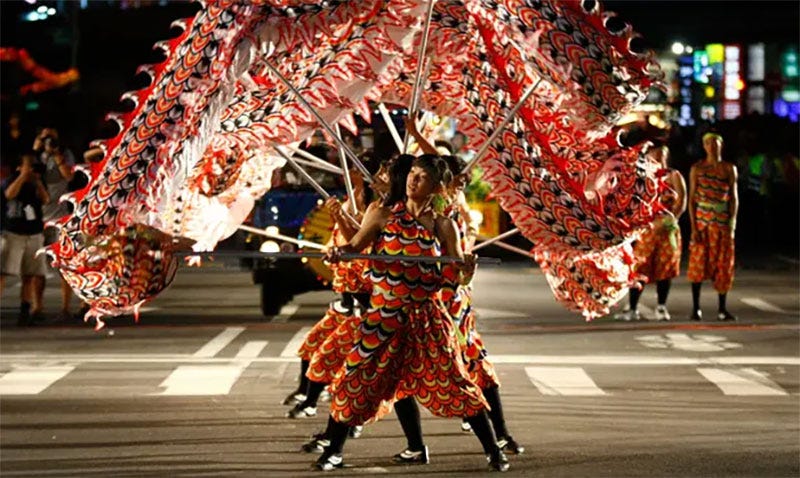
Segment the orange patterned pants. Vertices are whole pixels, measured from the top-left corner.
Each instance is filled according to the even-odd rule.
[[[347,362],[354,365],[349,369],[341,368],[331,387],[331,415],[337,422],[354,426],[377,420],[390,410],[393,402],[411,396],[435,415],[445,417],[469,417],[489,408],[480,389],[471,381],[460,357],[460,352],[451,322],[430,302],[427,307],[402,317],[385,317],[380,320],[396,321],[396,324],[387,324],[386,330],[394,330],[388,337],[376,337],[379,342],[366,356],[360,355],[365,349],[357,347],[352,350]],[[371,309],[368,314],[381,314],[380,309]],[[369,340],[363,331],[360,341]]]
[[[689,253],[689,263],[687,277],[690,282],[702,282],[706,280],[711,280],[716,291],[721,294],[727,293],[731,289],[734,275],[734,254],[735,250],[734,239],[731,235],[729,226],[711,224],[698,231],[700,241],[690,243]]]
[[[339,300],[331,303],[323,318],[316,323],[306,336],[304,341],[298,351],[298,355],[302,360],[311,361],[313,355],[322,345],[329,336],[337,329],[340,324],[346,320],[349,315],[347,309],[343,307]]]
[[[680,230],[665,227],[660,222],[646,231],[634,247],[634,251],[637,261],[636,272],[647,277],[649,283],[656,282],[677,277],[680,273],[680,265],[682,244]]]
[[[359,326],[361,322],[361,317],[355,315],[346,316],[338,325],[325,339],[320,346],[316,348],[311,357],[309,367],[306,376],[309,380],[320,383],[331,383],[342,368],[348,355],[359,337]]]

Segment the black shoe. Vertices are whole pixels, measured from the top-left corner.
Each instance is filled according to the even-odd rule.
[[[303,393],[298,391],[294,391],[287,396],[282,402],[283,405],[294,405],[298,404],[302,402],[306,399],[306,395]]]
[[[30,314],[30,310],[31,306],[29,302],[22,302],[20,305],[20,311],[18,320],[17,325],[20,326],[27,326],[32,325]]]
[[[316,461],[315,466],[317,470],[324,471],[331,471],[337,468],[342,468],[344,464],[343,462],[343,458],[341,453],[331,453],[327,451]]]
[[[39,311],[36,312],[32,314],[31,315],[29,320],[30,324],[30,325],[34,325],[38,324],[43,323],[47,320],[43,312]]]
[[[317,412],[317,407],[305,406],[301,403],[299,403],[286,413],[286,418],[296,419],[307,418],[316,416]]]
[[[330,441],[324,433],[320,433],[313,436],[311,440],[301,446],[301,451],[307,453],[324,453],[325,447],[330,446]]]
[[[691,315],[690,318],[691,321],[701,321],[702,319],[702,311],[698,309],[699,310],[694,310]]]
[[[718,312],[717,319],[719,321],[736,321],[737,319],[736,317],[726,310],[723,310]]]
[[[510,466],[507,457],[503,452],[498,446],[492,454],[488,456],[489,465],[490,469],[501,472],[509,471],[508,470]]]
[[[512,436],[507,435],[498,439],[498,447],[503,451],[507,453],[518,455],[524,452],[525,448],[519,444],[514,440]]]
[[[412,464],[429,464],[429,456],[428,447],[424,446],[422,450],[414,451],[408,448],[401,452],[393,456],[393,461],[397,463]]]
[[[364,426],[358,425],[360,426],[356,426],[350,427],[349,432],[349,436],[352,438],[358,438],[362,435]]]

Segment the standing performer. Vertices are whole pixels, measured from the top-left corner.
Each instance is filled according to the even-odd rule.
[[[341,295],[341,299],[331,303],[325,315],[308,333],[298,351],[301,362],[301,368],[298,389],[293,392],[284,400],[284,404],[295,404],[287,413],[286,417],[295,419],[315,416],[317,403],[320,395],[330,380],[319,381],[319,373],[313,374],[310,381],[307,375],[312,356],[335,331],[339,326],[350,318],[359,316],[355,306],[364,309],[368,306],[371,284],[363,278],[368,262],[364,259],[330,264],[333,273],[332,290]],[[329,244],[339,246],[346,244],[358,230],[358,226],[347,219],[338,200],[332,197],[325,203],[334,221],[333,232]],[[362,217],[360,211],[364,211],[372,199],[372,190],[366,185],[360,173],[353,167],[351,174],[354,195],[359,212],[350,210],[350,201],[345,204],[346,211],[358,220]],[[362,156],[362,161],[368,169],[375,169],[376,162]]]
[[[329,419],[330,444],[315,465],[323,471],[343,467],[342,450],[350,427],[381,418],[392,402],[413,396],[435,415],[449,417],[467,417],[480,440],[492,468],[502,471],[508,470],[507,458],[498,446],[486,412],[487,403],[479,389],[471,383],[460,359],[452,323],[445,318],[433,300],[440,287],[442,277],[436,264],[372,261],[369,276],[373,284],[370,307],[360,326],[360,337],[332,385],[331,415]],[[407,201],[368,209],[360,230],[342,251],[355,252],[373,243],[377,254],[436,257],[440,255],[439,243],[443,244],[448,256],[464,257],[458,243],[457,230],[450,220],[432,212],[427,207],[431,195],[446,178],[446,166],[435,156],[426,155],[415,159],[407,181]],[[459,269],[460,282],[468,283],[474,271],[474,258],[467,258]],[[332,261],[337,259],[338,251],[334,249],[329,254]]]
[[[672,215],[666,215],[655,221],[634,246],[634,253],[638,262],[635,271],[646,278],[641,287],[631,287],[629,291],[629,309],[622,313],[620,319],[628,321],[641,319],[638,303],[646,283],[656,282],[658,304],[655,311],[656,320],[668,322],[671,318],[666,305],[672,279],[680,274],[680,266],[682,243],[678,221],[686,208],[686,189],[685,182],[679,172],[668,167],[669,148],[665,145],[653,149],[653,158],[663,166],[662,174],[670,188],[662,192],[659,198],[663,206],[669,210]]]
[[[703,136],[703,144],[707,158],[691,167],[690,176],[689,211],[691,223],[691,235],[689,264],[687,276],[692,285],[693,310],[690,320],[703,320],[700,305],[700,294],[702,282],[710,279],[719,295],[719,302],[717,319],[721,321],[732,321],[737,319],[726,309],[726,296],[733,283],[734,265],[734,238],[738,208],[737,170],[734,165],[722,161],[721,153],[723,140],[719,134],[708,133]]]
[[[522,454],[525,448],[518,444],[510,434],[506,425],[499,393],[500,382],[493,365],[487,358],[488,353],[480,335],[476,328],[476,316],[472,304],[472,283],[460,284],[448,265],[445,269],[445,280],[440,297],[442,306],[456,326],[459,343],[471,380],[481,389],[490,406],[489,414],[499,446],[507,453]],[[447,188],[448,204],[445,215],[453,220],[458,227],[462,247],[469,255],[477,237],[478,225],[471,218],[468,205],[463,190],[466,185],[467,176],[460,174],[466,163],[457,156],[444,156],[453,177]]]

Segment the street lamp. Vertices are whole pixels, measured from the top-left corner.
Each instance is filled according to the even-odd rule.
[[[680,55],[684,53],[685,48],[683,44],[680,42],[674,42],[671,47],[671,51],[676,55]]]

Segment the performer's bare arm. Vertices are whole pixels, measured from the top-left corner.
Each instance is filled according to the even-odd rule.
[[[461,247],[458,229],[452,220],[443,216],[437,216],[435,224],[436,233],[440,241],[440,243],[444,245],[445,255],[462,259],[464,258],[464,252]]]
[[[695,211],[696,208],[695,203],[696,183],[697,169],[697,165],[691,167],[690,174],[689,189],[688,204],[688,208],[690,220],[691,230],[691,238],[693,241],[696,240],[696,236]]]
[[[738,172],[736,166],[732,164],[729,164],[729,173],[728,177],[730,190],[731,192],[729,204],[729,212],[731,220],[730,221],[731,235],[735,232],[739,201],[738,198],[738,190],[737,186],[738,178]]]
[[[686,211],[687,203],[686,184],[681,174],[677,171],[674,171],[670,176],[670,184],[677,196],[676,200],[674,203],[672,211],[676,218],[678,218]]]
[[[378,205],[378,203],[372,203],[366,211],[360,228],[354,235],[347,245],[340,248],[341,252],[347,253],[360,252],[377,240],[380,232],[385,225],[391,212],[388,208]]]
[[[422,151],[427,154],[439,155],[434,145],[431,144],[417,129],[416,125],[416,121],[406,116],[405,121],[405,125],[407,130],[415,140],[419,144]]]
[[[460,214],[461,214],[467,224],[466,241],[466,250],[463,252],[467,253],[471,251],[476,241],[479,230],[479,225],[470,214],[470,209],[465,196],[463,192],[459,192],[457,199]]]

